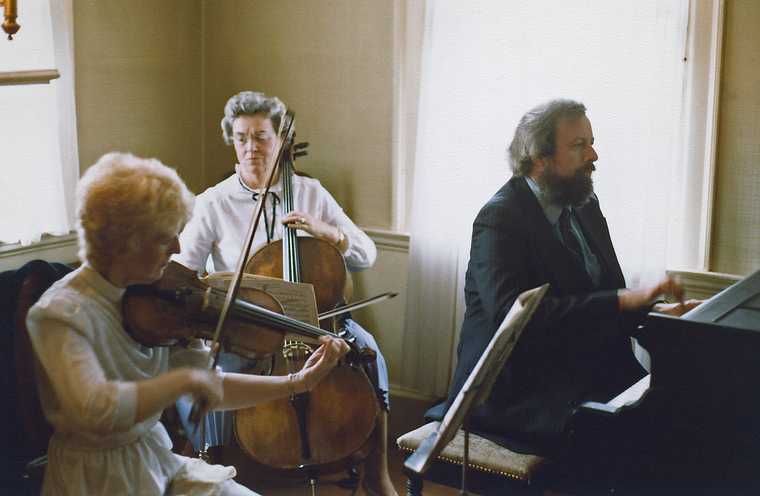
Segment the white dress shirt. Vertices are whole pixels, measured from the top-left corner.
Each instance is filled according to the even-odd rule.
[[[181,253],[172,258],[192,270],[203,271],[207,266],[207,260],[210,255],[213,264],[212,271],[234,271],[254,212],[258,202],[252,199],[255,193],[257,197],[264,190],[252,190],[243,184],[236,173],[197,196],[192,218],[180,235]],[[316,179],[293,175],[294,209],[308,213],[321,220],[337,227],[343,232],[348,243],[344,256],[349,270],[355,271],[370,267],[375,261],[377,253],[374,243],[364,232],[355,225],[328,191]],[[271,196],[272,192],[280,199],[282,195],[281,181],[271,187],[265,210],[267,222],[262,218],[255,233],[251,254],[267,242],[267,227],[273,230],[271,240],[281,239],[283,234],[282,217],[289,212],[283,212],[282,204]],[[298,236],[309,235],[303,231],[299,231]],[[273,204],[275,215],[272,219]]]

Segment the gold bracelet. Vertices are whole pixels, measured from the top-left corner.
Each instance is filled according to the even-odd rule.
[[[287,378],[289,394],[290,394],[290,398],[292,398],[296,395],[294,374],[293,373],[289,373]]]

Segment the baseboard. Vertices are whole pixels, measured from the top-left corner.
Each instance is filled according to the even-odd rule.
[[[425,412],[440,400],[439,398],[433,398],[428,395],[406,388],[392,384],[390,386],[390,413],[388,419],[389,446],[395,446],[398,437],[417,428],[426,423],[424,416]]]
[[[390,383],[389,392],[391,396],[399,397],[426,402],[431,402],[440,401],[439,397],[434,396],[409,388],[396,384]]]

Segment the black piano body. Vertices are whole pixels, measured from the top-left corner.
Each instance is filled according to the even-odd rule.
[[[614,452],[617,443],[622,454],[620,463],[635,467],[634,474],[674,482],[692,481],[697,488],[700,483],[742,487],[746,484],[755,487],[760,477],[760,270],[728,288],[681,318],[650,314],[636,337],[651,355],[651,374],[609,403],[586,402],[575,413],[569,427],[569,435],[592,432],[609,444],[604,448]]]

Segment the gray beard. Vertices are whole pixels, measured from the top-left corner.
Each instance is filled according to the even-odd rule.
[[[578,207],[586,203],[592,195],[594,191],[592,177],[587,173],[589,169],[595,170],[593,163],[588,163],[586,167],[579,169],[572,177],[563,177],[556,174],[553,164],[548,167],[543,175],[538,182],[541,189],[544,194],[551,203],[564,206],[567,205]]]

